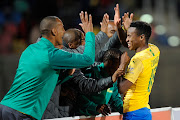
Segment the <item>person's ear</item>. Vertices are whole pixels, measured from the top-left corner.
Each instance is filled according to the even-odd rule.
[[[145,39],[145,35],[143,33],[140,37],[141,40]]]
[[[55,36],[57,35],[57,31],[54,27],[51,31],[52,35]]]
[[[73,44],[69,42],[68,44],[69,48],[73,48]]]

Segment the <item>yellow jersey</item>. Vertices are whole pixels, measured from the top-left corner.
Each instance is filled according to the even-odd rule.
[[[123,106],[123,111],[124,113],[140,109],[144,107],[146,107],[150,109],[149,102],[149,96],[151,92],[152,86],[154,82],[154,79],[156,71],[158,65],[160,52],[157,46],[154,45],[149,43],[148,46],[149,46],[148,48],[137,53],[132,57],[130,62],[128,66],[127,72],[124,76],[124,78],[128,80],[134,84],[129,88],[125,94]]]

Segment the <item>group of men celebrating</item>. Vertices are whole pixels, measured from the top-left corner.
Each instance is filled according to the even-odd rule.
[[[81,11],[80,15],[82,31],[75,28],[64,30],[63,23],[58,17],[52,16],[45,17],[40,24],[41,37],[38,42],[30,45],[26,49],[22,54],[20,58],[19,63],[14,81],[9,91],[0,103],[0,120],[27,120],[65,117],[77,115],[97,115],[99,114],[108,115],[112,112],[118,112],[122,114],[124,120],[152,120],[149,103],[149,97],[152,88],[159,59],[160,51],[155,45],[148,43],[148,41],[151,35],[151,28],[149,24],[141,21],[133,21],[133,14],[125,13],[122,19],[122,25],[119,11],[119,7],[118,3],[114,9],[115,13],[113,21],[109,20],[108,14],[104,14],[101,24],[101,31],[95,36],[93,32],[92,16],[85,12]],[[135,55],[130,59],[126,51],[123,53],[119,50],[122,45],[135,51]]]

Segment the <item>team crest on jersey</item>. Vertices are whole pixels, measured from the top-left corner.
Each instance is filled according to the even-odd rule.
[[[130,66],[129,65],[127,72],[128,73],[130,73],[135,74],[133,72],[134,68]]]

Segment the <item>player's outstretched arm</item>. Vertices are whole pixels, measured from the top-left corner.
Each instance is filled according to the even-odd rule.
[[[49,54],[49,58],[50,64],[53,69],[64,69],[81,68],[86,67],[94,63],[95,59],[95,36],[93,32],[92,16],[90,14],[88,18],[88,14],[89,13],[85,12],[85,15],[83,11],[81,11],[80,16],[80,18],[82,22],[80,25],[86,34],[85,37],[86,45],[85,43],[85,48],[83,54],[73,53],[67,52],[63,50],[58,49],[54,49],[50,50]]]
[[[115,13],[114,18],[114,23],[117,27],[117,32],[119,39],[121,43],[122,44],[124,45],[122,46],[128,47],[127,43],[126,42],[126,32],[122,29],[121,22],[120,13],[119,8],[119,4],[116,4],[116,7],[114,9]]]

